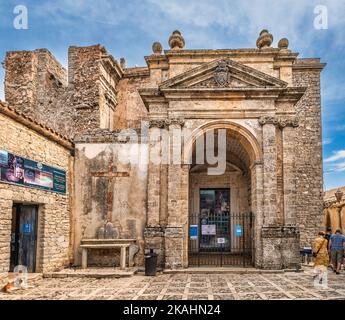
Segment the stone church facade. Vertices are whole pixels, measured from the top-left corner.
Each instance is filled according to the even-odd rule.
[[[83,239],[95,239],[101,227],[110,222],[118,239],[136,239],[136,250],[130,252],[132,264],[143,265],[145,250],[154,249],[158,254],[159,265],[168,268],[186,268],[191,266],[191,246],[194,239],[198,244],[205,235],[200,220],[202,191],[223,190],[228,198],[228,216],[251,214],[250,225],[243,225],[239,222],[230,223],[225,240],[230,241],[229,248],[236,245],[235,227],[247,228],[245,234],[252,266],[270,269],[295,268],[300,262],[300,247],[310,244],[323,222],[322,138],[321,121],[320,74],[325,65],[318,59],[298,58],[298,53],[290,51],[288,39],[280,40],[277,48],[272,47],[273,37],[265,29],[258,38],[256,49],[186,50],[184,37],[176,30],[169,39],[170,49],[164,51],[158,42],[153,45],[153,53],[145,58],[147,67],[127,68],[125,60],[116,61],[101,45],[69,48],[68,73],[47,49],[7,53],[4,65],[6,71],[5,88],[6,103],[71,140],[74,144],[73,189],[70,217],[70,263],[81,265],[81,243]],[[224,172],[218,175],[208,175],[208,169],[213,165],[198,163],[195,159],[197,143],[212,130],[219,133],[222,129],[226,138],[225,150],[226,164]],[[111,255],[101,250],[89,255],[89,263],[96,265],[111,265],[115,263]],[[192,161],[174,162],[171,156],[179,146],[183,147],[182,160],[186,154]],[[169,162],[153,161],[156,154],[162,157],[170,153]],[[162,132],[167,135],[168,147],[163,143]],[[217,154],[219,148],[216,144],[210,148]],[[192,227],[198,228],[197,235],[192,235]],[[197,215],[197,222],[190,220]]]

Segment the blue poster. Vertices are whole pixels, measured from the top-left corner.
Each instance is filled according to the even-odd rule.
[[[66,192],[66,172],[62,170],[48,166],[39,162],[38,162],[20,157],[3,150],[0,150],[0,182],[8,183],[42,189],[49,191],[65,194]]]
[[[237,237],[241,237],[242,235],[242,226],[236,226],[236,235]]]
[[[198,225],[191,225],[190,228],[190,238],[193,239],[198,239]]]

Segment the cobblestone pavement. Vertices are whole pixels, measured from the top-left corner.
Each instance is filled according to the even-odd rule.
[[[0,293],[0,300],[133,300],[282,300],[298,299],[303,300],[340,299],[345,301],[345,272],[338,276],[330,272],[328,282],[328,288],[315,287],[312,277],[312,270],[302,273],[259,274],[165,274],[150,278],[138,275],[131,278],[110,279],[75,278],[53,279],[43,279],[35,288],[24,290],[19,290],[9,294]]]

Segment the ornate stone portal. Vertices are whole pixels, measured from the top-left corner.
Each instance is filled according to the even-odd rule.
[[[135,240],[139,250],[135,260],[138,265],[143,265],[145,250],[155,249],[161,266],[168,268],[188,267],[192,241],[199,251],[211,250],[245,242],[250,263],[257,267],[278,269],[296,267],[299,261],[299,248],[311,244],[322,225],[323,200],[320,81],[320,73],[325,65],[318,59],[303,59],[289,49],[289,42],[285,38],[279,41],[278,47],[273,47],[273,35],[264,29],[252,47],[247,49],[199,50],[185,49],[186,42],[180,31],[175,31],[168,40],[169,49],[163,51],[163,45],[157,41],[152,47],[152,54],[145,57],[146,67],[127,67],[124,58],[119,63],[101,45],[69,48],[69,75],[47,50],[8,53],[5,60],[6,77],[5,90],[8,101],[15,109],[74,139],[74,176],[70,172],[71,190],[75,193],[66,212],[70,212],[71,236],[70,256],[76,264],[81,264],[81,241],[96,236]],[[223,173],[216,176],[208,174],[217,164],[219,150],[224,150],[226,160]],[[212,206],[205,207],[203,189],[214,195],[221,189],[229,199],[211,199]],[[213,150],[213,157],[202,163],[196,160],[195,154],[206,155]],[[230,218],[242,214],[252,218],[248,224]],[[106,228],[98,229],[106,220],[118,229]],[[165,163],[154,162],[156,154],[169,160]],[[178,154],[183,160],[193,158],[190,162],[178,162],[172,155]],[[207,133],[215,132],[213,143],[207,142]],[[100,254],[94,262],[104,262],[105,256]],[[227,256],[244,253],[226,251]],[[202,216],[202,220],[192,221],[191,217]],[[225,143],[218,139],[224,131]],[[23,98],[22,87],[26,88],[27,96]],[[214,223],[215,211],[218,219]]]

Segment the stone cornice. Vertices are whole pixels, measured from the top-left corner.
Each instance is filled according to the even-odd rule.
[[[124,72],[123,77],[125,78],[142,77],[149,77],[150,75],[150,70],[146,67],[136,67],[134,68],[128,68],[124,69]]]
[[[169,69],[169,66],[167,57],[164,55],[157,55],[153,54],[153,55],[144,57],[149,69],[161,69],[165,70]]]
[[[107,53],[105,54],[103,54],[101,62],[106,70],[111,74],[115,76],[116,82],[118,82],[123,76],[123,71],[121,67],[118,63],[114,58],[113,56]]]
[[[299,127],[299,120],[297,117],[287,118],[279,118],[275,116],[264,116],[259,118],[259,123],[262,127],[263,126],[267,124],[271,124],[282,129],[286,127],[291,127],[295,128]]]
[[[316,58],[304,58],[302,59],[297,59],[293,65],[292,66],[292,67],[294,71],[307,70],[316,70],[321,72],[327,65],[328,64],[322,63],[321,64],[320,59]]]

